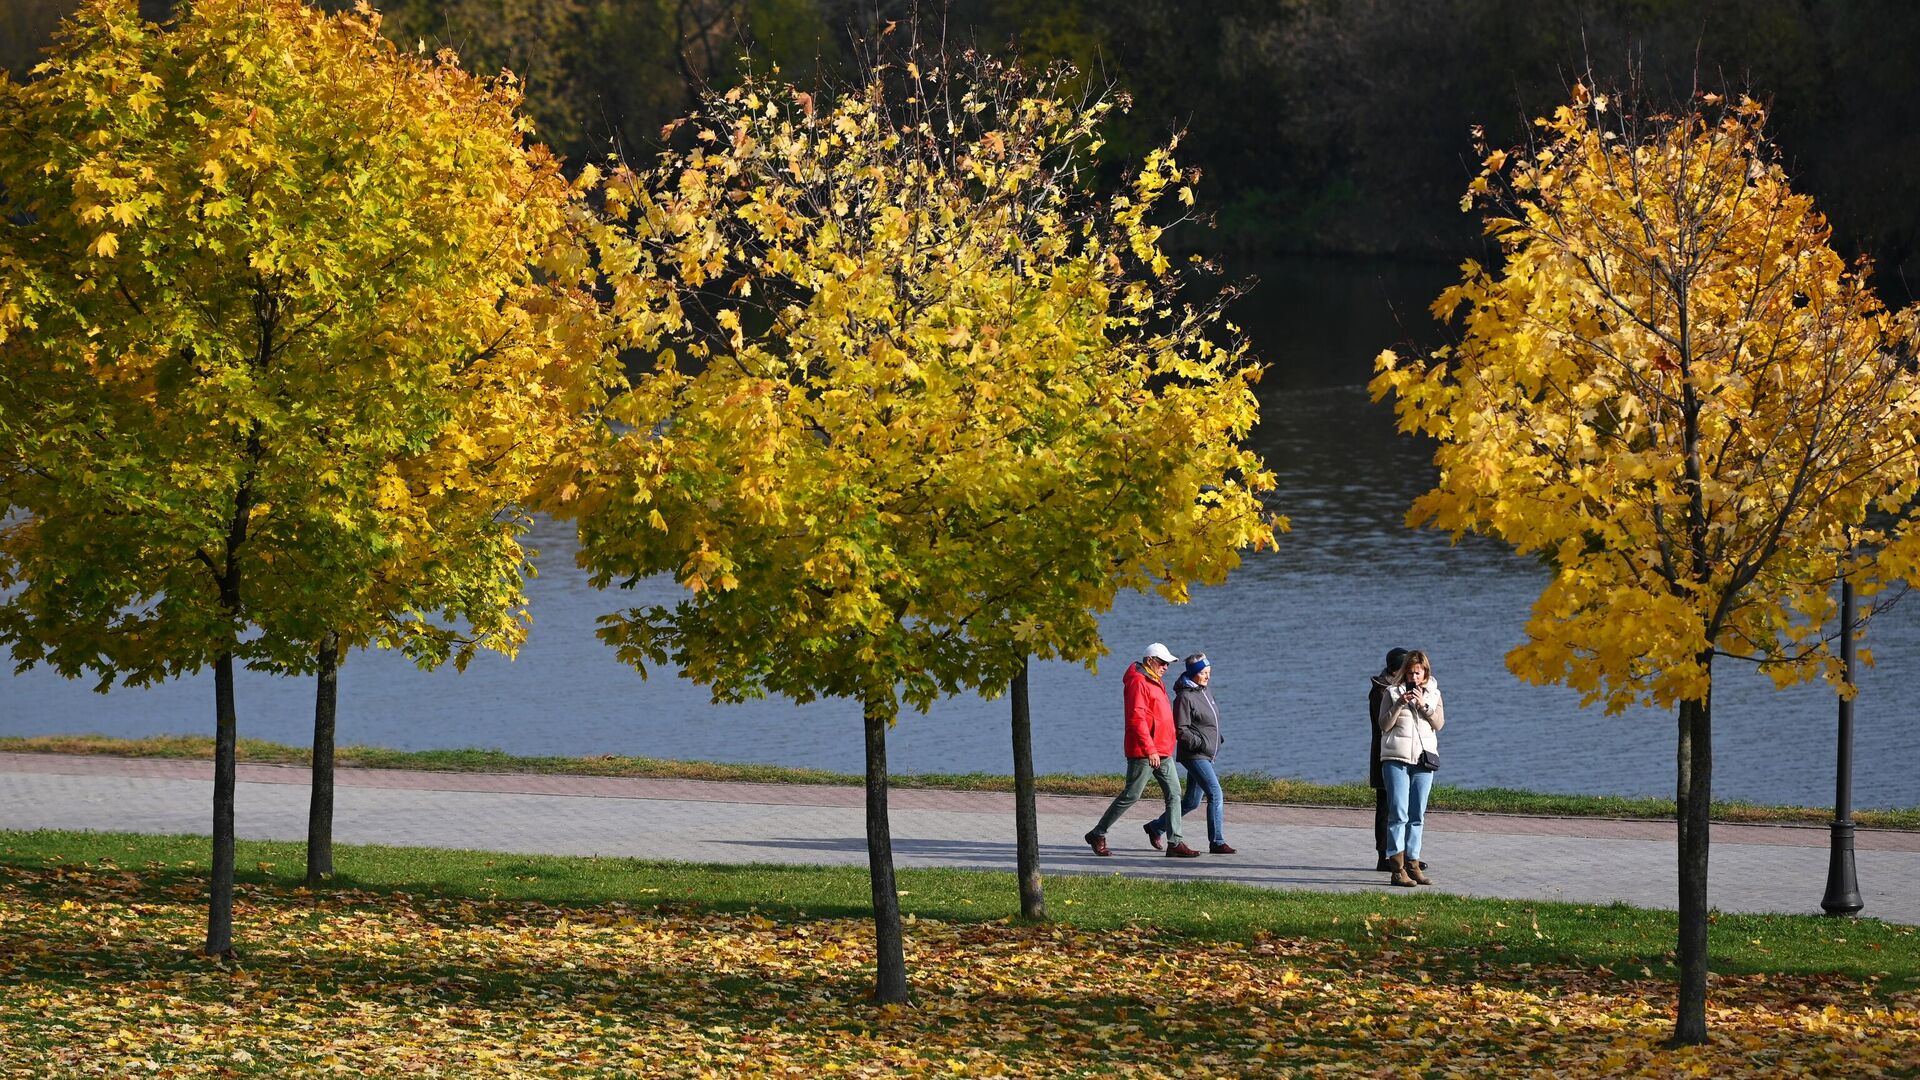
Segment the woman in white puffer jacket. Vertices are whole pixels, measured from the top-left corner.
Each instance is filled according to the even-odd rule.
[[[1422,764],[1422,752],[1431,755],[1427,760],[1437,764],[1437,732],[1445,726],[1444,705],[1425,652],[1409,652],[1398,675],[1382,697],[1376,722],[1382,734],[1380,755],[1383,781],[1387,792],[1389,853],[1392,885],[1409,887],[1432,882],[1419,867],[1424,816],[1434,774],[1433,768]]]

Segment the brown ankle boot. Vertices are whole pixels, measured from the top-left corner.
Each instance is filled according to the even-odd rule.
[[[1416,884],[1414,879],[1408,876],[1404,853],[1398,853],[1389,857],[1391,872],[1390,884],[1394,886],[1407,887],[1412,887]]]
[[[1419,885],[1431,885],[1432,881],[1426,876],[1421,868],[1421,863],[1416,859],[1404,859],[1405,873],[1413,882]]]

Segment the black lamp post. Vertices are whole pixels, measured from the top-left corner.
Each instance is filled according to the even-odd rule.
[[[1836,773],[1835,817],[1831,824],[1829,868],[1825,894],[1820,905],[1828,915],[1852,915],[1864,908],[1856,879],[1854,849],[1855,826],[1851,816],[1851,783],[1853,740],[1853,706],[1851,697],[1842,696],[1838,706],[1838,743]],[[1844,575],[1845,561],[1843,557],[1841,593],[1841,654],[1845,681],[1850,689],[1854,686],[1854,594],[1850,578]]]

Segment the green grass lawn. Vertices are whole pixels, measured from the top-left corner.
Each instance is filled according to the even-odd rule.
[[[873,961],[866,875],[855,868],[741,867],[354,846],[337,850],[341,875],[321,890],[302,889],[300,844],[240,843],[234,962],[203,957],[206,839],[64,832],[0,833],[0,1076],[1054,1076],[1423,1075],[1440,1076],[1920,1076],[1920,931],[1878,922],[1798,916],[1717,916],[1708,1046],[1670,1049],[1673,915],[1630,908],[1472,900],[1429,893],[1291,894],[1230,885],[1061,876],[1045,882],[1054,923],[1022,925],[1010,874],[908,869],[900,874],[912,1007],[875,1007],[867,999]]]
[[[336,764],[346,767],[667,778],[770,783],[860,785],[863,778],[821,770],[613,756],[577,757],[523,757],[487,750],[403,751],[372,747],[344,747],[337,751]],[[1674,802],[1665,799],[1564,795],[1504,789],[1468,789],[1442,784],[1435,787],[1431,804],[1438,810],[1671,820]],[[131,740],[94,736],[0,737],[0,751],[85,754],[211,760],[213,740],[198,736],[162,736]],[[1373,805],[1373,791],[1363,783],[1332,785],[1230,772],[1221,778],[1226,797],[1241,802],[1362,807]],[[1823,823],[1831,819],[1831,809],[1716,802],[1714,820],[1759,823]],[[1012,777],[986,774],[899,774],[890,778],[895,787],[990,791],[1011,791]],[[1122,782],[1120,775],[1050,775],[1036,778],[1041,793],[1111,796]],[[309,749],[243,738],[237,751],[241,761],[304,765],[310,762]],[[1855,823],[1864,828],[1920,830],[1920,807],[1855,812]]]
[[[1151,926],[1200,939],[1246,941],[1260,934],[1325,938],[1364,950],[1391,944],[1396,935],[1416,934],[1453,962],[1471,965],[1496,956],[1504,963],[1583,964],[1672,976],[1674,914],[1617,904],[1601,906],[1466,898],[1427,891],[1362,893],[1285,892],[1227,883],[1142,881],[1116,876],[1052,875],[1045,882],[1050,917],[1088,930]],[[496,854],[442,849],[342,846],[333,887],[373,892],[532,901],[559,905],[622,902],[636,907],[770,913],[784,918],[861,917],[871,910],[864,868],[680,864],[632,859]],[[1819,916],[1716,914],[1713,919],[1715,970],[1730,973],[1827,973],[1904,989],[1920,987],[1920,929],[1868,919],[1837,920]],[[40,866],[51,860],[153,867],[161,882],[197,882],[204,877],[210,842],[204,838],[70,832],[0,833],[0,866]],[[899,873],[903,912],[922,918],[975,922],[1018,918],[1017,888],[1008,873],[903,868]],[[304,876],[304,844],[241,841],[238,882],[278,890],[298,890]]]

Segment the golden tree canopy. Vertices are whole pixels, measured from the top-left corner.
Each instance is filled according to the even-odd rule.
[[[1395,397],[1403,429],[1437,438],[1438,485],[1414,504],[1409,521],[1494,536],[1545,559],[1554,572],[1507,664],[1521,678],[1566,683],[1616,712],[1630,704],[1705,700],[1713,654],[1758,660],[1780,686],[1836,669],[1820,637],[1841,552],[1861,541],[1854,571],[1883,578],[1916,576],[1908,506],[1920,481],[1910,313],[1891,314],[1829,245],[1829,228],[1808,197],[1794,192],[1764,139],[1761,106],[1707,95],[1688,115],[1637,118],[1583,88],[1539,128],[1536,146],[1489,154],[1464,203],[1482,205],[1503,257],[1497,271],[1467,263],[1464,281],[1437,300],[1436,315],[1462,315],[1462,341],[1422,363],[1383,353],[1372,392]]]
[[[527,143],[512,80],[477,80],[444,56],[403,53],[379,36],[372,12],[332,16],[296,0],[196,0],[166,29],[140,21],[131,3],[87,0],[30,84],[0,83],[0,498],[20,513],[0,538],[0,584],[19,586],[0,607],[0,635],[22,659],[150,681],[230,652],[265,666],[300,667],[326,632],[406,646],[427,663],[483,645],[510,650],[521,635],[521,503],[533,496],[550,459],[579,438],[580,419],[608,382],[583,247],[575,237],[583,206],[545,148]]]
[[[1036,77],[971,57],[949,72],[907,63],[830,102],[776,79],[756,80],[712,99],[676,133],[681,146],[647,170],[611,178],[607,197],[623,228],[601,242],[633,344],[661,351],[656,366],[616,408],[628,425],[582,524],[583,558],[600,583],[670,571],[692,591],[678,607],[629,611],[609,618],[605,633],[635,665],[671,659],[722,699],[777,691],[803,701],[821,694],[919,706],[964,687],[1000,691],[1028,653],[1092,661],[1102,650],[1094,617],[1121,587],[1152,587],[1182,599],[1189,582],[1222,580],[1244,547],[1271,544],[1275,524],[1259,503],[1272,478],[1240,440],[1258,415],[1245,348],[1220,333],[1219,308],[1185,305],[1160,234],[1193,197],[1170,146],[1152,153],[1121,195],[1095,199],[1080,172],[1112,101],[1066,101],[1060,72]]]

